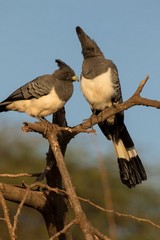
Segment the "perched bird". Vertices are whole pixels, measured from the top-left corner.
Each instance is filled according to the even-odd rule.
[[[78,80],[78,78],[70,67],[61,60],[54,60],[58,65],[59,69],[58,69],[52,74],[47,74],[39,77],[27,83],[13,92],[10,96],[0,103],[0,112],[8,111],[11,110],[20,112],[24,112],[31,116],[38,118],[40,120],[44,120],[44,117],[53,113],[57,111],[62,108],[72,95],[73,91],[73,81]]]
[[[81,89],[84,96],[89,103],[94,115],[97,114],[107,108],[114,106],[115,104],[122,103],[122,96],[120,83],[117,68],[112,61],[105,58],[102,52],[94,40],[93,40],[78,26],[76,30],[82,48],[82,52],[84,59],[82,66],[81,83]],[[130,188],[138,184],[147,179],[146,173],[142,163],[135,148],[134,144],[130,136],[124,123],[124,113],[120,112],[111,117],[103,122],[99,123],[99,127],[108,140],[112,140],[116,152],[120,173],[121,181]]]

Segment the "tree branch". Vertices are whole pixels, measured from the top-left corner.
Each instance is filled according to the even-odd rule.
[[[70,176],[66,167],[64,161],[59,144],[57,140],[56,132],[56,128],[55,131],[48,131],[47,133],[47,137],[53,152],[56,159],[57,164],[63,180],[65,189],[66,189],[68,196],[70,199],[71,205],[73,208],[76,218],[77,222],[78,222],[86,240],[92,240],[94,239],[90,231],[90,225],[87,219],[85,214],[82,209],[80,203],[74,190]]]
[[[119,212],[113,209],[107,209],[100,206],[94,203],[88,199],[82,198],[83,197],[78,197],[79,199],[80,200],[91,205],[92,206],[100,210],[101,211],[105,212],[109,214],[111,214],[111,213],[116,215],[120,217],[123,217],[132,219],[136,221],[141,222],[147,223],[159,229],[160,229],[160,224],[158,224],[147,218],[138,217],[130,214],[124,213]]]
[[[58,133],[57,129],[57,125],[47,123],[47,127],[44,127],[44,124],[42,124],[42,128],[40,129],[40,124],[42,123],[39,123],[38,130],[39,128],[41,134],[45,134],[45,135],[48,140],[53,153],[56,160],[56,163],[61,174],[65,189],[70,200],[71,205],[74,211],[76,219],[83,233],[86,240],[94,240],[94,236],[93,227],[87,219],[85,214],[82,209],[79,201],[74,189],[70,176],[66,167],[65,164],[59,143],[57,139],[58,138],[57,133]],[[30,127],[31,128],[31,132],[34,128],[35,133],[36,131],[37,133],[36,124],[25,123],[25,130],[30,131]],[[107,239],[109,238],[105,236],[102,238],[102,234],[99,233],[99,237],[101,234],[101,239]],[[68,132],[65,131],[64,134],[68,134],[66,135],[73,134],[70,131]],[[97,236],[97,234],[98,230],[95,230]],[[32,128],[33,125],[33,129]]]
[[[48,205],[44,206],[43,213],[44,220],[45,220],[49,236],[50,237],[54,236],[57,232],[61,231],[68,222],[68,212],[67,208],[66,197],[65,196],[61,194],[57,194],[56,192],[49,192],[49,194],[47,194],[47,201]],[[47,154],[46,163],[46,167],[43,174],[46,177],[47,183],[50,187],[55,188],[62,189],[62,178],[61,174],[57,165],[55,156],[53,153],[51,146],[49,146],[49,149]],[[64,108],[56,112],[53,116],[53,123],[57,126],[64,127],[62,128],[67,127],[67,124],[65,116],[65,110]],[[59,140],[59,143],[61,147],[62,154],[65,155],[65,152],[68,144],[67,135],[68,132],[64,131],[61,132],[57,131],[56,133]],[[66,232],[61,234],[57,239],[62,240],[71,239],[71,236],[69,232]],[[46,134],[47,132],[51,130],[51,124],[47,124],[47,125],[46,129],[44,126],[44,133],[41,134],[47,135]]]
[[[30,191],[30,188],[26,188],[25,191],[25,193],[19,205],[16,213],[14,217],[13,227],[13,231],[14,235],[16,232],[18,221],[18,217],[19,217],[24,204],[25,204],[27,197]]]
[[[1,203],[4,214],[4,219],[6,223],[8,230],[11,240],[15,240],[16,238],[15,233],[13,231],[12,225],[10,219],[8,209],[6,204],[5,199],[1,191],[0,192],[0,203]]]
[[[17,178],[22,177],[38,177],[43,173],[20,173],[16,174],[4,173],[5,174],[0,174],[0,177]]]
[[[126,101],[120,104],[117,104],[110,108],[106,109],[97,115],[93,115],[85,121],[78,125],[73,127],[72,129],[74,129],[74,132],[72,136],[73,137],[82,130],[80,129],[86,129],[90,128],[95,125],[105,120],[119,112],[126,110],[132,107],[137,105],[154,107],[155,108],[160,109],[160,101],[150,99],[141,97],[140,94],[142,91],[149,78],[149,76],[145,76],[147,77],[143,80],[142,80],[134,94],[133,94],[131,98],[130,98]],[[75,132],[77,131],[77,133]]]
[[[50,238],[49,240],[54,240],[55,239],[63,233],[65,233],[70,227],[76,223],[76,219],[73,220],[69,223],[60,231]]]
[[[19,187],[17,187],[7,184],[0,183],[0,190],[3,194],[6,200],[8,200],[16,203],[20,203],[25,195],[26,189]],[[45,204],[46,200],[44,193],[30,190],[30,191],[27,196],[25,201],[25,205],[30,207],[36,209],[41,212]]]

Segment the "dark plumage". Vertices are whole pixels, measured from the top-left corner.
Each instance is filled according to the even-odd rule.
[[[12,110],[27,113],[27,114],[40,119],[50,114],[54,113],[64,106],[65,103],[69,100],[72,95],[73,91],[73,81],[78,80],[78,79],[73,70],[66,64],[60,60],[55,60],[59,68],[52,74],[47,74],[39,77],[27,83],[13,92],[10,96],[0,103],[0,112]]]
[[[81,89],[86,99],[89,103],[92,110],[94,114],[98,114],[105,109],[113,106],[118,103],[120,103],[123,101],[117,67],[115,65],[111,60],[106,59],[98,46],[94,40],[93,40],[78,26],[76,29],[76,31],[82,47],[82,52],[84,59],[82,66],[81,85]],[[147,179],[146,173],[142,163],[138,155],[133,142],[130,136],[124,123],[124,113],[122,112],[111,117],[105,121],[100,123],[99,124],[100,129],[107,138],[107,139],[112,140],[117,156],[118,163],[120,172],[121,181],[130,188],[138,184]]]

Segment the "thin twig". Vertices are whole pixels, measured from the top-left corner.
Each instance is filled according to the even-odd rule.
[[[50,238],[49,240],[53,240],[60,236],[61,234],[66,233],[66,232],[71,226],[77,222],[75,218],[74,220],[73,220],[68,224],[60,231]]]
[[[28,188],[27,188],[22,200],[18,207],[17,211],[14,217],[13,227],[13,231],[15,234],[17,227],[18,221],[18,217],[19,217],[24,204],[29,193],[30,189]]]
[[[98,205],[87,199],[86,199],[79,197],[78,197],[80,200],[89,204],[100,210],[104,212],[110,213],[114,213],[116,215],[120,217],[123,217],[130,218],[139,222],[141,222],[148,223],[157,228],[160,229],[160,225],[155,223],[149,219],[147,218],[143,218],[137,217],[133,215],[129,214],[121,213],[112,209],[106,209]]]
[[[97,240],[97,236],[99,240],[110,240],[112,239],[104,235],[96,228],[92,226],[91,231],[93,232],[94,238],[95,236]]]
[[[95,135],[96,131],[95,129],[85,129],[81,128],[81,130],[79,127],[78,132],[77,131],[77,130],[71,127],[58,127],[58,131],[67,131],[71,133],[76,132],[77,133],[83,132],[84,133],[94,133]]]
[[[7,177],[12,178],[27,177],[37,177],[41,175],[41,173],[23,173],[15,174],[3,173],[5,174],[0,174],[0,177]]]
[[[146,218],[141,218],[130,214],[122,213],[119,212],[115,210],[111,209],[107,209],[100,206],[87,199],[79,197],[78,198],[78,199],[84,202],[86,202],[102,211],[106,212],[107,213],[112,213],[117,215],[117,216],[130,218],[136,220],[140,222],[144,222],[148,223],[157,228],[160,229],[160,225],[155,223],[151,220]],[[37,182],[38,183],[35,183],[31,185],[30,184],[30,188],[33,188],[37,186],[45,188],[49,191],[53,191],[60,194],[65,194],[67,197],[67,191],[60,189],[56,188],[52,188],[50,187],[46,184],[41,183]]]
[[[142,91],[145,85],[149,79],[149,75],[147,75],[145,79],[141,81],[136,91],[135,91],[134,95],[140,95],[140,94]]]
[[[13,228],[10,220],[8,206],[7,208],[6,202],[3,195],[1,191],[0,192],[0,200],[4,214],[4,219],[6,223],[8,230],[11,240],[15,240],[16,238],[16,236],[13,230]]]
[[[98,209],[107,213],[113,213],[117,215],[118,216],[127,217],[135,220],[144,222],[149,223],[153,226],[159,228],[160,230],[160,225],[155,223],[151,220],[146,218],[141,218],[130,214],[122,213],[119,212],[115,210],[111,209],[107,209],[100,206],[94,203],[88,199],[82,198],[83,197],[78,197],[78,199],[91,205]],[[68,196],[67,191],[61,189],[55,188],[53,188],[49,186],[48,185],[43,183],[37,182],[38,183],[34,183],[30,185],[27,185],[27,187],[29,187],[31,189],[36,187],[40,187],[45,188],[49,191],[53,191],[57,193],[58,194],[63,194],[67,196]]]
[[[30,185],[23,184],[27,187],[27,188],[32,189],[36,187],[40,187],[44,189],[47,189],[48,191],[52,191],[58,194],[62,194],[67,196],[67,192],[65,190],[57,188],[53,188],[48,185],[44,183],[38,182],[36,182]]]

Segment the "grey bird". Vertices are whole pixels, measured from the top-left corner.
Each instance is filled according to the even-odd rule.
[[[73,91],[73,81],[79,80],[78,78],[73,70],[67,64],[57,58],[55,61],[59,68],[53,73],[40,76],[33,80],[27,83],[15,91],[8,97],[4,101],[0,102],[0,112],[8,111],[11,110],[20,112],[24,112],[33,117],[35,117],[43,121],[45,116],[52,114],[56,112],[64,106],[67,101],[71,98]]]
[[[94,115],[97,114],[105,109],[113,106],[116,104],[123,102],[120,83],[118,73],[117,67],[112,61],[105,58],[102,52],[94,40],[93,40],[78,26],[76,30],[82,48],[82,52],[84,59],[82,66],[81,83],[81,89],[84,96],[89,103]],[[138,184],[147,179],[147,176],[145,170],[136,150],[133,142],[124,123],[124,113],[120,112],[111,117],[103,122],[99,123],[99,127],[108,140],[112,140],[115,150],[117,157],[119,167],[121,182],[131,188]]]

